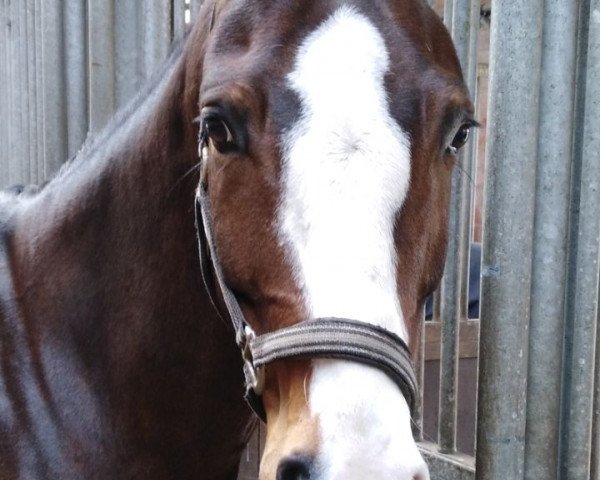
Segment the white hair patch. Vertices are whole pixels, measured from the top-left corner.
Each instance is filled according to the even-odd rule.
[[[407,330],[398,297],[396,281],[397,259],[393,235],[395,220],[407,194],[410,176],[410,139],[390,114],[384,79],[389,67],[389,57],[383,36],[370,20],[352,9],[343,7],[306,38],[299,49],[293,70],[288,77],[289,87],[300,97],[301,117],[284,136],[283,188],[278,220],[279,237],[288,255],[312,318],[342,317],[380,325],[407,340]],[[399,479],[428,478],[427,470],[412,438],[409,408],[398,387],[383,373],[373,368],[346,361],[315,360],[309,390],[310,412],[319,420],[321,441],[318,458],[319,478],[329,480]]]

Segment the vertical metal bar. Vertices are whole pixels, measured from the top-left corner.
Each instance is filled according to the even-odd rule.
[[[19,6],[18,2],[10,2],[9,17],[9,76],[10,94],[9,103],[10,107],[9,122],[9,185],[21,182],[20,167],[21,147],[22,143],[20,126],[21,116],[21,98],[20,79],[19,44],[20,40],[19,21]]]
[[[570,189],[577,39],[577,3],[570,0],[546,0],[544,6],[542,73],[543,80],[540,90],[540,124],[539,131],[531,305],[526,434],[525,479],[556,478],[558,470],[558,453],[560,406],[566,276],[568,220]]]
[[[452,6],[451,18],[452,18],[450,29],[457,55],[460,62],[463,73],[466,76],[469,66],[469,52],[471,28],[470,24],[471,14],[471,0],[454,0]]]
[[[448,252],[442,284],[441,321],[440,391],[439,408],[439,448],[442,453],[452,453],[456,451],[456,443],[459,346],[459,329],[460,321],[466,318],[466,308],[468,284],[468,262],[470,235],[471,190],[470,185],[471,157],[461,153],[459,163],[463,166],[455,172],[452,181],[452,196],[449,219],[449,237]],[[453,21],[451,30],[459,59],[464,72],[470,72],[470,37],[476,34],[476,29],[471,27],[471,14],[472,0],[455,0],[453,6],[454,10],[452,15]]]
[[[18,178],[19,183],[26,184],[30,184],[30,173],[29,162],[31,149],[29,139],[30,135],[29,126],[29,95],[28,82],[30,65],[29,67],[28,48],[29,38],[27,30],[27,2],[22,0],[19,4],[18,19],[19,29],[18,48],[19,80],[18,89],[20,92],[20,117],[18,122],[19,126],[20,145],[19,152],[15,160],[18,162]]]
[[[449,233],[448,252],[441,287],[440,317],[441,325],[440,375],[439,420],[438,442],[441,453],[454,453],[456,449],[457,389],[459,316],[458,307],[458,282],[459,260],[458,256],[459,244],[459,233],[460,199],[462,195],[463,181],[459,173],[455,172],[452,178],[452,197],[449,218]]]
[[[87,65],[86,4],[85,0],[71,0],[63,6],[63,16],[65,24],[64,52],[65,58],[65,72],[67,124],[67,156],[70,157],[76,154],[86,137],[88,128]]]
[[[88,22],[89,30],[88,34],[89,82],[89,128],[92,133],[96,133],[104,127],[115,111],[115,65],[114,0],[88,0]]]
[[[35,16],[35,0],[26,0],[27,8],[27,28],[28,70],[27,89],[29,101],[28,110],[29,137],[27,141],[29,145],[29,157],[25,164],[29,171],[28,176],[31,182],[38,182],[38,176],[37,163],[39,155],[40,146],[38,142],[38,132],[37,109],[38,98],[37,81],[36,25]]]
[[[172,0],[173,30],[173,37],[176,41],[182,38],[185,32],[185,12],[186,8],[184,0]]]
[[[5,136],[7,117],[6,108],[5,104],[6,100],[6,92],[4,95],[0,95],[0,118],[4,119],[3,125],[0,128],[0,188],[3,188],[3,173],[2,171],[4,163],[6,160],[6,152],[5,154],[6,142]],[[4,35],[4,27],[6,23],[5,16],[5,4],[4,0],[0,0],[0,85],[6,85],[5,76],[6,60],[4,57],[4,46],[5,42]]]
[[[36,110],[35,114],[36,120],[36,143],[38,147],[37,155],[30,167],[32,171],[32,177],[37,182],[44,178],[45,164],[44,139],[44,69],[43,46],[44,41],[43,32],[42,5],[42,0],[35,0],[34,10],[35,46],[35,56]]]
[[[12,59],[13,26],[13,14],[12,9],[13,5],[11,1],[7,0],[6,7],[6,21],[5,25],[6,51],[6,77],[7,99],[7,120],[6,124],[7,130],[7,154],[6,177],[6,184],[10,186],[11,178],[11,160],[13,149],[14,124],[13,126],[14,111],[13,78],[14,63]]]
[[[170,24],[171,24],[169,3],[162,0],[154,0],[145,2],[142,11],[143,16],[141,24],[144,33],[143,37],[144,65],[144,80],[147,80],[164,61],[168,53],[170,42]]]
[[[15,136],[18,142],[12,156],[13,174],[13,183],[24,184],[29,184],[29,169],[27,164],[29,152],[28,141],[27,89],[25,87],[27,84],[27,53],[26,46],[27,42],[26,27],[26,5],[22,2],[15,2],[15,47],[14,51],[16,55],[13,59],[16,70],[16,81],[14,94],[17,105],[17,115],[14,119],[16,129]]]
[[[443,20],[445,25],[448,29],[449,30],[451,30],[452,26],[453,19],[452,18],[454,7],[454,0],[444,0]]]
[[[137,94],[142,86],[165,60],[168,54],[171,42],[171,3],[163,0],[150,0],[140,5],[130,2],[117,2],[115,6],[116,12],[115,18],[116,58],[115,62],[116,80],[116,107],[122,107]]]
[[[11,40],[10,37],[11,33],[10,12],[10,0],[5,0],[5,22],[2,26],[4,39],[4,53],[6,61],[5,68],[5,88],[7,89],[6,100],[6,116],[5,133],[6,142],[5,146],[6,156],[6,163],[3,168],[4,172],[4,185],[8,187],[10,180],[10,163],[11,149],[12,127],[12,78],[11,67],[12,65],[10,53]]]
[[[417,361],[416,375],[419,388],[419,408],[416,420],[416,429],[415,441],[423,441],[423,409],[424,387],[424,376],[425,354],[425,311],[423,311],[423,315],[421,317],[417,333],[419,339],[418,344],[418,349],[415,353]]]
[[[16,65],[15,60],[14,47],[16,34],[15,2],[9,1],[8,6],[7,39],[7,46],[8,86],[9,94],[8,105],[9,109],[8,122],[8,158],[7,181],[8,185],[13,184],[15,176],[14,171],[14,161],[16,154],[16,145],[18,142],[16,123],[17,110],[15,105],[17,92],[17,83],[15,80]]]
[[[201,6],[203,2],[203,0],[190,0],[191,23],[194,23],[198,15]]]
[[[469,145],[462,151],[459,161],[462,182],[460,198],[459,225],[458,245],[457,249],[458,267],[456,281],[458,286],[457,295],[457,313],[459,322],[468,319],[469,275],[469,260],[472,220],[471,222],[473,197],[472,180],[475,167],[475,143],[472,139]],[[479,0],[456,0],[454,5],[452,34],[457,50],[467,85],[474,100],[476,95],[476,83],[477,79],[479,12],[480,7]]]
[[[43,40],[42,44],[43,72],[43,95],[44,177],[39,180],[47,178],[58,169],[66,157],[67,150],[66,131],[66,103],[64,99],[65,86],[64,82],[63,39],[62,0],[43,0],[42,5],[42,28]]]
[[[115,77],[115,108],[120,108],[127,104],[139,91],[143,81],[144,60],[143,16],[140,6],[137,2],[125,1],[116,1],[115,6],[115,21],[114,25],[115,45],[114,59]],[[146,1],[141,5],[147,5]]]
[[[469,59],[466,75],[466,82],[472,96],[473,103],[476,104],[478,95],[477,88],[478,61],[479,47],[480,6],[480,0],[471,0],[470,5],[469,34],[469,47],[468,51]],[[476,142],[472,141],[472,143],[475,147]]]
[[[5,89],[5,93],[0,96],[0,118],[4,119],[2,127],[0,129],[0,188],[7,186],[8,178],[8,171],[9,152],[8,147],[9,139],[8,134],[9,124],[9,109],[8,100],[10,93],[8,90],[8,54],[7,50],[8,42],[8,36],[7,32],[8,26],[8,9],[7,0],[0,0],[0,84]]]
[[[156,7],[158,24],[157,31],[157,55],[158,61],[156,66],[159,67],[165,62],[169,55],[169,54],[173,40],[173,12],[169,2],[165,2],[164,0],[154,0]]]
[[[580,18],[582,35],[580,53],[581,62],[578,79],[578,120],[582,121],[575,128],[573,200],[571,228],[571,248],[573,252],[570,262],[572,266],[569,272],[569,289],[567,299],[567,323],[569,331],[565,359],[565,382],[562,418],[560,470],[561,476],[570,480],[587,480],[590,476],[595,358],[598,312],[600,237],[600,217],[597,212],[600,201],[600,91],[600,0],[592,0],[583,3]]]
[[[596,351],[595,374],[594,412],[593,412],[592,435],[591,462],[591,467],[590,480],[600,480],[600,330],[600,320],[599,322],[596,334]]]
[[[543,0],[534,0],[524,3],[507,0],[495,0],[492,18],[486,185],[487,194],[482,265],[482,279],[478,419],[476,466],[479,480],[522,479],[524,471],[525,426],[531,269],[535,175],[537,149],[542,23],[539,13],[543,6]]]
[[[142,70],[144,81],[148,79],[154,70],[156,59],[156,53],[157,35],[156,31],[157,25],[156,19],[155,2],[151,0],[144,3],[140,13],[142,14],[140,25],[142,34],[143,69]]]
[[[439,322],[441,317],[441,288],[437,288],[433,293],[432,317],[432,321],[437,322]]]

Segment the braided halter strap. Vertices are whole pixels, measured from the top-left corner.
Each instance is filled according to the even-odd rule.
[[[275,361],[289,359],[316,358],[343,359],[372,366],[386,373],[399,387],[407,402],[414,420],[418,409],[418,387],[408,347],[402,339],[390,331],[371,324],[342,318],[323,318],[313,319],[269,333],[257,336],[246,321],[237,299],[225,282],[214,241],[211,206],[205,186],[202,181],[196,193],[196,226],[203,281],[216,311],[221,315],[211,292],[218,286],[236,334],[236,341],[242,353],[246,387],[246,401],[261,420],[266,421],[265,410],[260,396],[264,387],[264,367]],[[217,285],[211,285],[210,277],[211,267]]]

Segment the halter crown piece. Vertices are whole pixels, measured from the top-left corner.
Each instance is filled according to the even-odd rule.
[[[275,361],[287,359],[314,358],[342,359],[372,366],[386,373],[397,385],[406,399],[414,420],[417,416],[419,407],[417,383],[408,347],[402,339],[390,331],[368,323],[342,318],[321,318],[306,320],[295,325],[258,336],[246,321],[237,299],[225,282],[214,239],[210,201],[208,196],[203,151],[206,145],[206,137],[200,132],[199,147],[201,178],[196,194],[195,208],[196,216],[196,226],[202,276],[205,286],[215,310],[221,316],[212,292],[218,286],[236,334],[236,341],[242,354],[246,387],[246,401],[261,420],[266,421],[266,415],[261,396],[264,386],[264,367]],[[211,267],[217,285],[210,285]]]

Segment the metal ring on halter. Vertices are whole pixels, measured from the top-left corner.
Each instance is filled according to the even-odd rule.
[[[244,337],[242,345],[242,357],[244,361],[244,374],[247,388],[252,388],[256,395],[261,395],[264,389],[264,369],[255,366],[252,351],[252,344],[256,337],[255,333],[247,324],[244,329]]]

